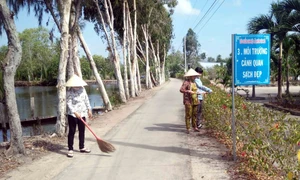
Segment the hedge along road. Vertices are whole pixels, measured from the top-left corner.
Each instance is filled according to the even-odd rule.
[[[200,130],[203,132],[192,132],[190,135],[186,134],[184,115],[184,107],[182,101],[182,94],[178,91],[183,81],[177,79],[173,79],[163,85],[156,91],[152,97],[138,105],[133,113],[124,116],[123,120],[112,126],[104,133],[96,125],[92,126],[101,137],[111,143],[116,147],[116,151],[111,154],[101,153],[94,139],[86,129],[87,140],[86,144],[91,148],[92,152],[89,154],[81,154],[76,150],[73,158],[67,158],[64,153],[60,153],[51,155],[34,163],[32,167],[22,168],[10,173],[5,179],[61,179],[65,180],[69,179],[76,180],[86,179],[93,180],[103,179],[108,180],[142,180],[149,179],[166,180],[215,179],[229,179],[229,175],[225,172],[231,163],[223,159],[224,152],[226,148],[215,140],[204,135],[205,130]],[[79,140],[75,138],[75,148]]]

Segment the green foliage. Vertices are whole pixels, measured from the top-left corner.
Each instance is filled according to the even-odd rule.
[[[114,79],[114,67],[111,61],[110,60],[98,55],[94,55],[93,58],[95,62],[97,69],[99,72],[99,73],[103,79]]]
[[[118,106],[123,103],[122,102],[122,101],[120,97],[119,92],[115,91],[108,91],[108,95],[111,103],[113,107],[114,106]]]
[[[54,68],[58,67],[57,64],[59,59],[59,49],[56,47],[60,45],[57,43],[52,43],[49,39],[49,34],[47,29],[40,27],[38,28],[26,29],[21,33],[19,35],[22,46],[23,53],[22,54],[22,59],[20,65],[17,70],[16,75],[16,80],[31,81],[53,81],[57,76],[58,68],[54,72]]]
[[[199,55],[199,49],[201,45],[200,44],[197,39],[197,36],[195,32],[191,29],[189,29],[186,36],[186,55],[187,63],[190,63],[192,68],[194,68],[198,66],[198,64],[197,62],[201,59]]]
[[[176,74],[179,73],[183,73],[184,69],[184,62],[182,53],[180,51],[174,52],[174,51],[169,55],[167,56],[166,61],[166,71],[167,69],[170,73],[170,77],[176,77]]]
[[[84,56],[80,58],[80,64],[82,73],[83,79],[91,79],[92,74],[93,76],[92,68],[91,70],[90,64],[88,60],[85,56]]]
[[[299,177],[300,166],[296,156],[300,140],[300,124],[296,119],[288,118],[285,113],[274,111],[253,103],[245,101],[242,97],[236,96],[235,99],[235,109],[234,113],[236,124],[236,131],[237,147],[236,151],[239,158],[244,159],[252,169],[263,171],[269,174],[273,174],[279,170],[286,175],[291,174],[295,177]],[[213,94],[207,96],[205,100],[204,112],[205,120],[207,127],[215,130],[225,135],[229,140],[230,147],[232,147],[232,131],[231,127],[232,115],[232,99],[231,95],[214,86],[208,86],[213,90]]]

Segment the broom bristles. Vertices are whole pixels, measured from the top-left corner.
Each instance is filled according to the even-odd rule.
[[[113,152],[115,151],[115,147],[111,144],[103,140],[99,139],[97,139],[97,142],[99,147],[102,152],[108,153]]]

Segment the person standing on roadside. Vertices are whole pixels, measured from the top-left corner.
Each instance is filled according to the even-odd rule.
[[[209,88],[203,85],[201,80],[200,77],[203,73],[203,72],[202,68],[198,67],[195,70],[196,72],[200,74],[200,76],[197,76],[195,79],[195,83],[198,89],[197,93],[198,95],[198,99],[199,103],[197,109],[197,126],[199,130],[203,125],[202,126],[203,113],[202,113],[204,102],[204,98],[203,96],[207,93],[212,93],[212,90]]]
[[[198,103],[199,103],[197,95],[197,87],[194,81],[197,76],[199,76],[199,74],[193,69],[189,69],[189,71],[183,76],[186,78],[182,85],[180,89],[180,92],[183,93],[183,103],[185,106],[185,120],[186,124],[187,134],[189,134],[190,130],[190,125],[191,123],[195,131],[199,131],[197,127],[196,120]]]
[[[79,134],[78,133],[79,141],[79,149],[81,153],[90,153],[91,151],[84,146],[85,136],[85,124],[79,119],[82,118],[85,122],[87,117],[92,118],[91,106],[90,105],[89,101],[88,96],[84,87],[82,87],[87,85],[88,84],[76,75],[74,75],[67,81],[66,85],[67,89],[66,100],[67,106],[68,122],[69,126],[68,141],[68,152],[67,157],[73,157],[73,152],[74,136],[76,131],[76,127],[78,124],[78,128]]]

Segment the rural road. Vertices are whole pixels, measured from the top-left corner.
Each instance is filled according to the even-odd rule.
[[[109,155],[98,153],[86,154],[81,156],[81,158],[75,157],[70,165],[57,175],[54,179],[69,180],[80,179],[99,180],[97,179],[110,180],[175,180],[206,179],[212,179],[229,179],[225,172],[226,168],[224,163],[218,163],[218,152],[214,151],[194,150],[189,145],[189,136],[197,137],[196,133],[188,135],[185,133],[184,114],[184,107],[182,103],[182,94],[178,92],[183,81],[172,79],[159,91],[150,99],[141,106],[132,114],[108,132],[105,137],[116,147],[117,151]],[[199,156],[196,158],[209,159],[210,165],[201,166],[201,161],[197,162],[193,161],[194,156]],[[96,153],[98,147],[94,146],[92,151]],[[214,175],[206,175],[206,172],[212,172]],[[203,176],[196,177],[199,172]],[[201,168],[192,168],[194,166]]]

